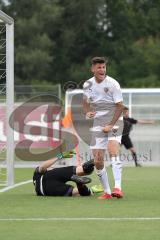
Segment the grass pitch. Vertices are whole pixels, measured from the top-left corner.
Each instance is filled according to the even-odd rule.
[[[36,197],[31,183],[18,187],[0,194],[0,239],[11,240],[39,240],[43,239],[48,240],[62,240],[66,239],[81,240],[98,240],[96,239],[105,240],[132,240],[139,239],[144,240],[160,240],[160,167],[154,167],[130,168],[126,167],[123,171],[123,190],[126,196],[122,199],[100,200],[97,199],[98,195],[91,197],[81,197],[77,198],[67,197]],[[33,169],[15,169],[16,182],[20,182],[28,180],[32,178]],[[109,176],[111,180],[111,184],[113,187],[113,181],[111,168],[108,168]],[[99,184],[97,177],[92,174],[93,184]]]

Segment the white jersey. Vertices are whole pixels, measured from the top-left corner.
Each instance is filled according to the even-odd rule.
[[[105,111],[105,115],[111,108],[114,108],[116,103],[121,102],[123,101],[122,92],[119,83],[114,79],[108,76],[106,76],[106,77],[102,82],[98,83],[96,82],[95,77],[93,77],[86,81],[83,86],[84,91],[84,95],[88,98],[87,99],[91,106],[97,114],[95,115],[98,116],[103,115]]]
[[[96,82],[95,77],[90,78],[90,79],[85,82],[83,87],[84,91],[84,95],[87,99],[88,103],[90,104],[91,110],[96,112],[96,115],[94,116],[93,127],[89,129],[92,133],[91,145],[91,149],[106,149],[107,144],[108,140],[115,140],[119,142],[120,144],[121,140],[121,136],[123,128],[123,122],[120,116],[113,128],[113,132],[112,130],[108,133],[107,134],[103,132],[103,128],[108,124],[110,123],[113,118],[115,112],[116,104],[116,103],[124,101],[123,100],[121,89],[119,83],[114,79],[108,76],[106,76],[106,77],[102,82],[98,83]]]
[[[122,93],[120,87],[119,83],[114,79],[108,76],[106,76],[106,77],[102,82],[98,83],[96,82],[95,77],[93,77],[86,81],[83,86],[84,92],[84,93],[87,97],[90,103],[94,103],[103,102],[101,101],[108,103],[115,103],[123,101]]]

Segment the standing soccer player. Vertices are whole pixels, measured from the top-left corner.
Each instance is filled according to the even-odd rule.
[[[123,116],[124,125],[122,137],[121,144],[124,145],[125,148],[130,151],[134,161],[136,167],[140,167],[142,166],[138,163],[137,154],[131,139],[130,137],[130,133],[132,129],[134,124],[153,124],[154,122],[155,121],[147,120],[139,120],[132,118],[129,117],[129,111],[128,107],[125,106],[123,111],[124,117]]]
[[[84,108],[86,115],[87,119],[93,118],[92,138],[90,147],[93,154],[96,174],[97,174],[102,185],[104,190],[104,194],[98,198],[101,199],[111,199],[112,197],[123,198],[123,193],[121,189],[122,162],[120,161],[119,154],[119,147],[121,142],[121,138],[123,126],[123,121],[119,119],[123,110],[123,101],[121,89],[119,83],[114,79],[106,75],[107,60],[102,57],[94,57],[92,60],[91,70],[94,76],[85,82],[83,87],[84,91]],[[104,158],[107,147],[111,161],[112,165],[112,169],[115,182],[114,188],[112,192],[111,191],[106,170],[104,163]]]

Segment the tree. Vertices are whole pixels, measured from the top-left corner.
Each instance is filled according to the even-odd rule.
[[[27,0],[29,1],[21,0],[22,1],[14,0],[10,0],[8,5],[3,7],[6,12],[15,19],[15,80],[17,85],[19,83],[24,84],[28,84],[35,80],[48,80],[50,77],[50,69],[51,69],[54,56],[53,55],[53,51],[55,47],[55,43],[53,39],[51,39],[48,32],[50,31],[49,26],[51,23],[51,21],[54,26],[54,23],[61,13],[60,9],[55,2],[55,4],[51,6],[50,1],[46,1],[45,5],[43,0],[39,0]]]
[[[75,0],[20,0],[8,0],[8,5],[4,5],[4,1],[0,0],[0,5],[5,12],[12,16],[15,20],[15,65],[16,83],[29,83],[46,81],[54,83],[60,82],[63,84],[67,81],[72,81],[79,82],[90,77],[90,59],[94,56],[107,56],[109,59],[109,66],[108,73],[120,81],[122,87],[128,86],[132,86],[134,79],[137,86],[144,86],[145,78],[148,86],[152,85],[148,80],[150,76],[153,81],[155,86],[160,86],[159,77],[159,60],[160,50],[159,46],[160,36],[160,13],[160,1],[158,0],[94,0],[83,0],[79,1]]]
[[[98,6],[104,1],[90,0],[87,1],[83,0],[79,1],[75,0],[62,0],[58,3],[64,10],[62,16],[60,28],[60,31],[57,37],[57,46],[56,50],[57,62],[54,62],[53,67],[53,74],[55,74],[55,78],[62,82],[67,81],[80,81],[86,77],[90,76],[88,66],[89,64],[88,59],[95,55],[97,52],[97,47],[99,43],[99,39],[97,38],[98,30],[97,24],[97,20]]]

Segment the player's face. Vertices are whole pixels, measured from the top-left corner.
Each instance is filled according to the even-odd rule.
[[[102,64],[98,63],[94,65],[93,65],[91,69],[91,70],[94,75],[96,79],[96,80],[100,82],[104,80],[106,76],[106,64],[104,63],[100,63]]]

